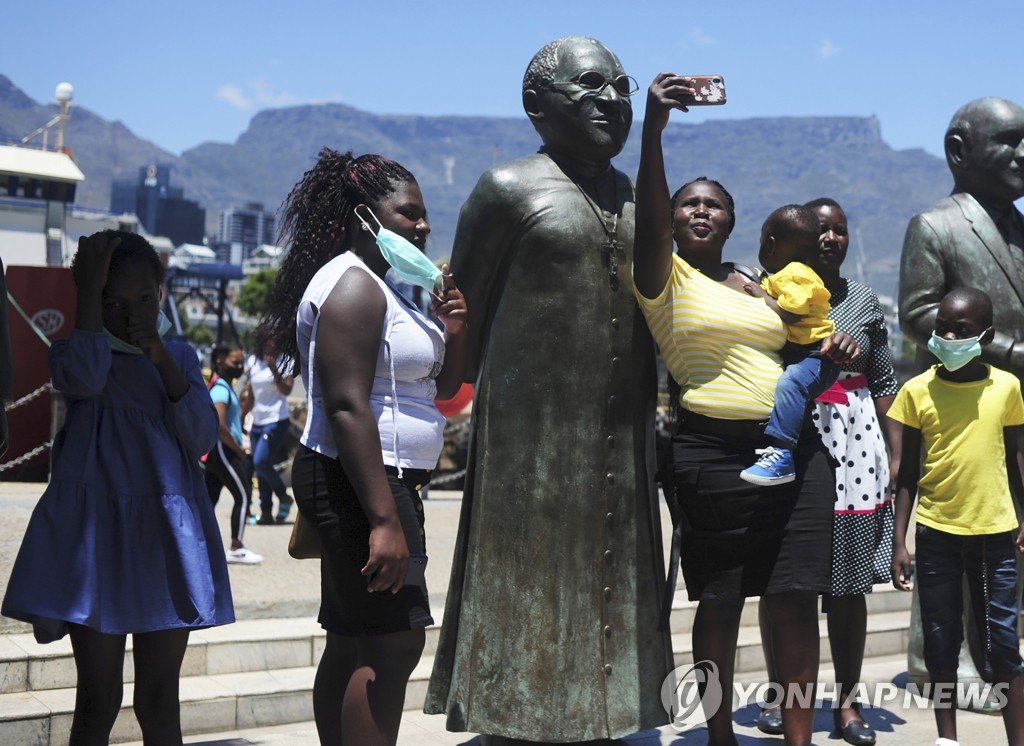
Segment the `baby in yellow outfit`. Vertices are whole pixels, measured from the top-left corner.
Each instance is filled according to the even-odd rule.
[[[746,288],[751,294],[762,296],[787,326],[787,341],[781,352],[785,369],[776,386],[774,406],[765,431],[770,441],[769,446],[761,451],[759,460],[739,475],[746,481],[761,485],[785,484],[796,479],[792,450],[798,441],[809,403],[832,385],[838,377],[840,366],[821,350],[822,342],[834,334],[834,323],[828,318],[830,294],[818,274],[808,265],[817,258],[820,224],[814,210],[798,205],[787,205],[774,211],[765,221],[762,228],[759,261],[771,274],[762,275],[759,287],[752,284]]]

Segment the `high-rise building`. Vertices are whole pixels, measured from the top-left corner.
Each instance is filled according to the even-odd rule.
[[[230,263],[237,263],[250,258],[257,247],[266,244],[273,244],[275,239],[275,216],[273,212],[265,211],[262,203],[250,202],[241,207],[233,207],[221,211],[219,243],[230,245]]]
[[[184,199],[182,188],[170,186],[171,166],[166,164],[152,164],[140,168],[138,180],[117,180],[112,183],[111,196],[111,212],[134,213],[149,234],[167,236],[175,246],[185,243],[202,244],[205,231],[205,210],[195,201]]]

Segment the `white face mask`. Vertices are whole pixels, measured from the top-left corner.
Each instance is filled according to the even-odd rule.
[[[927,347],[930,352],[935,355],[946,369],[952,372],[963,367],[981,354],[982,348],[980,341],[981,336],[963,339],[947,340],[933,332],[928,342]]]
[[[142,355],[144,350],[127,342],[116,336],[104,327],[103,331],[109,340],[112,350],[124,353],[131,354]],[[160,311],[157,316],[156,327],[159,335],[163,337],[172,326],[170,320]]]
[[[369,207],[365,208],[378,226],[375,236],[376,243],[383,257],[397,275],[405,281],[432,291],[436,290],[440,285],[442,273],[425,254],[405,238],[383,227],[379,220]],[[373,228],[355,211],[356,216],[365,229],[373,233]]]

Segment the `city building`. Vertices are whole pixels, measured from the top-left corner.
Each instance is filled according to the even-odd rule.
[[[243,261],[242,265],[243,269],[243,275],[247,277],[265,269],[277,268],[280,264],[283,257],[284,252],[282,248],[275,245],[266,244],[262,244],[252,251],[249,258]]]
[[[115,213],[134,213],[148,233],[168,237],[175,246],[185,243],[202,244],[205,231],[205,210],[197,202],[183,198],[183,189],[170,184],[171,166],[164,164],[150,164],[139,169],[138,180],[118,180],[113,182],[111,189],[111,211]]]
[[[265,210],[262,203],[250,202],[243,206],[225,209],[221,213],[218,246],[223,248],[218,252],[221,256],[221,260],[234,264],[240,264],[252,258],[258,247],[274,243],[276,223],[274,213]]]

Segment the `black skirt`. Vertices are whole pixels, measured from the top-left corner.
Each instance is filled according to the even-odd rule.
[[[406,585],[397,593],[367,591],[368,579],[360,573],[368,560],[370,527],[360,502],[339,461],[300,445],[293,464],[292,479],[296,502],[304,520],[316,527],[322,544],[321,573],[321,606],[318,621],[327,632],[351,636],[378,635],[426,627],[433,624],[425,580],[416,585]],[[385,467],[410,554],[425,554],[424,513],[419,491],[429,481],[430,471],[405,469],[400,480],[395,468]]]
[[[735,599],[793,591],[828,592],[830,585],[832,514],[835,493],[834,470],[828,454],[808,419],[795,452],[796,481],[766,488],[743,481],[739,473],[757,460],[755,449],[766,446],[760,423],[742,423],[692,416],[686,417],[673,440],[673,468],[675,496],[682,525],[681,564],[689,599]]]

